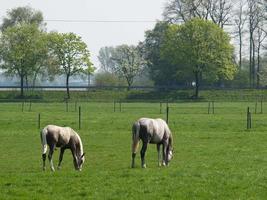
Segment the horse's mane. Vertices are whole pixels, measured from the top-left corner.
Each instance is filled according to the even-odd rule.
[[[173,147],[173,142],[172,133],[170,131],[169,140],[169,146],[172,147]]]
[[[73,133],[77,138],[78,142],[77,147],[80,149],[76,149],[80,151],[79,154],[80,152],[80,157],[83,153],[83,146],[80,136],[77,134],[79,133],[77,133],[72,129],[71,129]]]

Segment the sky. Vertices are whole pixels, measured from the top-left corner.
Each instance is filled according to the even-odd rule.
[[[123,44],[135,45],[144,39],[145,30],[151,30],[154,26],[157,20],[161,20],[164,6],[167,0],[0,0],[1,4],[0,9],[0,18],[2,24],[2,20],[6,15],[8,10],[21,6],[29,6],[36,10],[39,10],[43,13],[44,19],[47,24],[47,31],[56,31],[64,33],[72,32],[82,37],[83,41],[86,43],[91,54],[91,59],[95,66],[95,67],[99,68],[99,64],[97,58],[98,53],[100,48],[106,46],[115,46]],[[125,21],[123,22],[102,22],[104,21]],[[67,20],[76,21],[71,23]],[[55,21],[57,20],[64,20],[62,21]]]

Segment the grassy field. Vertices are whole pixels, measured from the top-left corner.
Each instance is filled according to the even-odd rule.
[[[29,112],[29,104],[25,104],[23,113],[21,103],[0,103],[0,199],[140,199],[266,199],[267,193],[267,117],[266,113],[267,103],[263,103],[263,114],[252,114],[252,130],[246,130],[246,109],[249,105],[254,113],[255,103],[244,102],[234,103],[215,103],[215,114],[208,114],[208,103],[170,103],[169,124],[174,136],[175,155],[169,167],[157,167],[156,145],[150,145],[146,154],[147,169],[141,169],[140,164],[140,155],[137,156],[137,168],[131,170],[131,127],[133,122],[142,116],[166,118],[165,103],[160,114],[160,103],[123,103],[121,113],[118,108],[114,112],[113,103],[77,103],[81,106],[82,118],[81,130],[78,130],[78,113],[74,103],[68,105],[70,111],[66,112],[65,103],[33,103]],[[81,136],[86,154],[86,159],[82,173],[74,170],[70,151],[65,152],[61,170],[53,173],[49,170],[42,172],[41,148],[37,117],[39,112],[41,116],[41,127],[48,124],[67,125],[75,129]],[[54,155],[54,163],[57,163],[59,151],[57,150]]]

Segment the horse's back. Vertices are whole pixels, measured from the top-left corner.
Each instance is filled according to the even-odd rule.
[[[140,137],[142,140],[142,137],[147,138],[147,134],[150,138],[150,142],[153,143],[159,143],[162,141],[164,136],[169,135],[169,131],[170,133],[168,126],[165,121],[159,118],[155,119],[149,118],[141,118],[137,121],[140,125]]]
[[[57,146],[61,146],[69,143],[69,142],[71,135],[72,129],[69,127],[62,127],[54,125],[47,125],[44,129],[48,130],[46,136],[48,144],[52,143],[56,143]]]

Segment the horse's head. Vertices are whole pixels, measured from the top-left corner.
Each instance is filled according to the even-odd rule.
[[[85,155],[84,157],[85,153],[84,153],[80,156],[78,156],[77,163],[74,161],[74,163],[75,169],[81,171],[82,170],[82,166],[85,161]]]
[[[170,162],[173,156],[173,149],[170,145],[168,148],[167,154],[167,158],[168,162]]]

